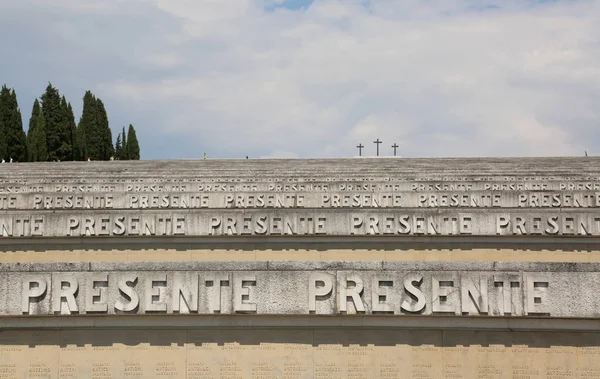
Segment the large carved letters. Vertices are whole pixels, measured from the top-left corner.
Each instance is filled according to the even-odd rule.
[[[426,306],[426,300],[425,296],[418,286],[422,285],[423,279],[423,275],[417,274],[412,273],[405,276],[404,281],[404,288],[408,296],[406,298],[401,305],[402,310],[407,312],[414,313],[422,312]]]
[[[222,313],[222,287],[230,286],[230,282],[231,274],[227,273],[209,273],[211,274],[201,275],[205,279],[201,279],[200,283],[201,287],[203,285],[207,287],[208,305],[208,311],[212,313]]]
[[[85,313],[104,313],[108,312],[107,296],[108,282],[108,273],[90,273],[86,279]]]
[[[172,303],[171,307],[173,312],[186,314],[187,313],[198,312],[199,294],[199,280],[198,275],[187,273],[174,273],[173,285],[172,296],[171,294]]]
[[[463,314],[481,314],[485,315],[489,313],[488,298],[488,276],[476,274],[472,275],[463,274],[461,277],[461,310]]]
[[[135,290],[138,283],[138,275],[128,273],[123,275],[118,281],[118,290],[121,297],[116,302],[114,307],[117,311],[124,312],[132,312],[137,310],[139,306],[139,296]]]
[[[339,312],[343,313],[347,313],[347,306],[348,302],[352,302],[354,309],[356,313],[363,313],[365,309],[361,295],[364,288],[363,280],[358,274],[352,273],[341,273],[338,277],[338,290]]]
[[[372,292],[371,296],[372,302],[371,308],[373,313],[388,313],[393,314],[397,308],[390,300],[394,285],[398,281],[393,275],[374,275],[372,281]]]
[[[52,309],[55,314],[67,314],[78,313],[79,311],[75,298],[78,293],[79,287],[79,282],[73,275],[65,274],[60,274],[52,276]]]
[[[548,295],[550,288],[550,284],[547,278],[543,274],[525,273],[524,278],[525,286],[524,290],[525,302],[525,311],[526,315],[549,315],[548,304],[549,300]]]
[[[48,282],[46,278],[42,276],[34,276],[22,280],[21,295],[21,310],[22,314],[32,314],[32,303],[45,297],[47,292],[48,286]],[[33,309],[33,315],[41,310]]]
[[[248,273],[235,273],[234,278],[233,294],[234,300],[234,311],[237,313],[255,313],[257,310],[257,305],[252,298],[251,293],[251,287],[255,287],[257,283],[256,275]]]
[[[560,283],[568,282],[574,276],[590,277],[593,273],[520,273],[436,271],[410,272],[367,270],[327,272],[329,271],[224,271],[198,272],[192,271],[78,272],[17,276],[9,276],[9,285],[21,292],[17,303],[0,310],[0,314],[71,314],[156,313],[195,313],[200,314],[233,313],[285,314],[292,313],[327,314],[453,315],[508,316],[568,315],[570,311],[590,308],[590,304],[576,304],[572,307],[564,307],[561,302],[576,301],[566,295],[570,289],[553,285],[555,278]],[[292,282],[297,282],[295,289],[286,287]],[[590,279],[589,283],[596,283],[595,279]]]
[[[333,281],[332,275],[327,273],[319,272],[313,272],[309,274],[308,295],[308,309],[309,313],[316,313],[317,309],[317,302],[319,299],[319,297],[325,297],[331,294],[334,286]]]

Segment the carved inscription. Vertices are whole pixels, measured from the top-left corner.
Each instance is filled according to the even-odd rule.
[[[17,372],[17,367],[16,363],[0,363],[0,378],[5,379],[9,379],[16,378],[18,377]],[[1,349],[0,349],[1,352],[3,350]]]
[[[28,237],[43,236],[47,237],[134,236],[288,236],[301,235],[328,236],[451,236],[455,235],[470,236],[505,236],[518,235],[545,236],[600,236],[600,212],[588,211],[577,211],[570,209],[559,212],[547,210],[525,213],[512,210],[508,212],[490,212],[477,209],[466,212],[432,209],[397,211],[356,210],[351,212],[338,212],[331,210],[319,210],[282,209],[276,212],[223,210],[219,212],[208,210],[190,210],[180,213],[150,210],[143,212],[113,210],[94,213],[82,211],[52,211],[31,215],[25,212],[6,213],[0,216],[0,237]]]
[[[377,208],[494,208],[600,208],[600,191],[491,191],[443,192],[443,191],[414,192],[402,191],[393,192],[389,191],[358,192],[354,191],[300,192],[145,192],[83,192],[67,193],[57,192],[0,194],[0,209],[7,210],[31,209],[40,210],[166,209],[268,209],[291,208],[332,208],[336,209]]]
[[[114,377],[113,376],[109,365],[107,362],[96,362],[92,363],[92,378],[105,378],[105,379]]]
[[[185,235],[185,216],[172,215],[168,214],[164,215],[122,216],[121,215],[75,216],[68,217],[68,231],[67,236],[113,236],[136,235]]]
[[[27,377],[30,378],[51,378],[52,376],[52,369],[48,364],[41,362],[37,362],[35,363],[31,363],[29,366]]]
[[[47,275],[29,274],[11,285],[21,292],[20,304],[9,304],[8,310],[1,310],[0,314],[11,314],[9,310],[17,308],[22,315],[57,314],[179,313],[186,314],[242,313],[283,314],[382,314],[408,315],[433,314],[507,316],[528,316],[551,315],[554,303],[552,282],[546,273],[511,274],[504,277],[492,272],[408,272],[338,271],[336,275],[324,271],[295,272],[258,271],[254,272],[170,272],[76,272]],[[293,280],[304,295],[296,298],[275,299],[264,294],[285,293],[281,277]],[[360,356],[363,349],[358,347],[352,353]]]
[[[0,238],[58,237],[219,236],[555,236],[600,236],[600,177],[589,161],[556,160],[557,166],[547,166],[540,161],[523,159],[484,163],[473,160],[455,161],[456,166],[448,166],[448,161],[407,161],[398,167],[399,161],[335,161],[307,164],[287,161],[285,169],[270,162],[223,165],[210,169],[206,166],[183,162],[175,166],[147,163],[135,170],[99,171],[95,165],[79,166],[77,170],[66,170],[61,166],[18,173],[6,166],[6,173],[0,181]]]
[[[177,172],[169,172],[167,177],[158,180],[151,177],[144,177],[144,173],[138,173],[138,178],[100,179],[86,177],[87,173],[83,173],[77,179],[69,178],[63,171],[54,174],[61,177],[43,178],[11,179],[0,180],[0,194],[33,193],[42,193],[46,192],[67,194],[105,192],[150,193],[201,192],[205,193],[228,192],[301,192],[305,193],[316,192],[414,192],[418,193],[439,192],[504,191],[514,192],[533,191],[600,191],[600,177],[526,176],[481,176],[477,175],[471,176],[420,176],[414,179],[401,174],[390,177],[357,177],[337,175],[333,172],[328,172],[328,177],[283,176],[266,178],[254,175],[249,176],[238,170],[231,178],[224,177],[209,179],[194,179],[192,173],[180,177]]]
[[[300,357],[282,352],[286,342],[297,346],[296,331],[279,331],[280,339],[274,343],[276,350],[261,351],[262,341],[270,338],[267,332],[257,340],[251,338],[253,331],[235,331],[225,328],[215,328],[208,337],[214,340],[215,348],[207,349],[200,355],[189,343],[179,348],[179,359],[166,358],[159,346],[153,345],[136,359],[128,350],[83,352],[66,349],[47,354],[58,345],[37,346],[32,339],[20,333],[16,343],[24,348],[23,353],[0,355],[0,379],[25,378],[106,378],[141,377],[134,373],[143,372],[142,377],[231,378],[347,378],[351,377],[370,378],[509,378],[513,379],[566,378],[597,378],[600,372],[596,353],[589,357],[585,350],[597,348],[599,336],[595,331],[577,332],[473,331],[450,332],[439,330],[400,331],[392,338],[384,339],[382,330],[365,332],[354,330],[332,328],[304,328],[301,333],[327,335],[328,343],[309,344],[305,353]],[[101,330],[109,344],[122,338],[124,330],[116,328]],[[232,338],[239,338],[246,344],[240,349],[225,350],[217,347],[227,345]],[[143,343],[148,343],[156,329],[145,328],[141,330],[147,337]],[[524,344],[518,352],[510,351],[515,339]],[[360,344],[364,354],[357,356],[351,353],[357,349],[353,342]],[[445,346],[436,346],[432,341],[446,339]],[[459,341],[448,342],[449,334],[459,336]],[[89,344],[97,343],[95,338],[91,338]],[[78,334],[83,329],[74,329]]]

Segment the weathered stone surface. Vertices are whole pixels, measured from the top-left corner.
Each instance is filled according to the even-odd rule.
[[[87,211],[39,211],[33,215],[24,211],[6,212],[0,215],[0,237],[16,238],[69,237],[207,236],[213,237],[228,236],[388,236],[549,236],[600,236],[600,212],[592,209],[570,209],[560,211],[542,210],[527,212],[513,210],[499,213],[488,210],[476,209],[467,211],[428,209],[419,210],[407,209],[386,212],[370,209],[347,211],[304,209],[274,209],[269,211],[247,210],[240,212],[233,210],[208,211],[204,210],[189,210],[176,213],[152,210],[142,211],[106,211],[94,213]]]
[[[399,271],[445,271],[490,271],[494,270],[495,262],[465,262],[425,261],[383,261],[382,264],[384,270]]]
[[[532,262],[524,261],[514,262],[464,261],[460,262],[446,261],[384,261],[372,260],[350,261],[303,261],[299,260],[293,261],[276,260],[268,261],[240,261],[224,260],[222,261],[165,261],[145,262],[141,261],[133,262],[83,262],[69,263],[63,262],[41,263],[0,263],[0,272],[6,273],[13,272],[33,273],[62,272],[79,272],[86,271],[97,272],[120,271],[236,271],[373,271],[377,272],[396,271],[469,271],[508,272],[587,273],[595,273],[600,271],[600,263],[572,262]]]
[[[0,272],[41,272],[86,271],[90,269],[90,263],[86,262],[58,262],[36,263],[26,262],[28,263],[0,263]]]
[[[137,209],[223,209],[227,208],[238,209],[309,208],[443,208],[449,209],[458,208],[552,208],[556,209],[573,207],[596,208],[600,205],[599,189],[585,191],[560,189],[539,191],[517,190],[512,191],[487,189],[468,191],[425,191],[389,190],[384,182],[376,184],[376,189],[338,191],[320,189],[314,192],[308,190],[300,191],[278,191],[272,188],[270,192],[239,191],[231,192],[175,192],[166,190],[162,192],[130,192],[126,191],[78,193],[44,192],[26,192],[0,196],[0,209],[69,210],[87,209],[104,210]]]
[[[73,239],[86,237],[139,239],[161,237],[227,237],[253,238],[274,237],[295,238],[300,236],[325,237],[411,237],[419,238],[449,236],[465,238],[488,237],[527,237],[527,241],[568,237],[591,238],[600,236],[600,174],[598,158],[522,158],[478,159],[344,159],[322,160],[214,160],[163,162],[64,162],[60,164],[3,165],[0,169],[0,235],[2,240],[23,239],[34,241],[40,237],[62,237]]]
[[[382,267],[382,262],[378,261],[268,261],[268,269],[276,271],[299,270],[375,270],[380,270]]]
[[[173,262],[164,261],[162,262],[93,262],[89,263],[91,271],[168,271],[172,270],[187,271],[259,271],[268,269],[268,262],[262,261],[215,261],[209,262],[205,261]]]
[[[110,314],[125,313],[144,314],[165,313],[294,315],[299,314],[331,314],[449,315],[506,316],[593,318],[600,316],[600,305],[594,300],[600,290],[600,276],[597,271],[589,271],[582,262],[572,271],[558,270],[573,267],[559,263],[539,263],[519,262],[486,270],[492,263],[420,262],[392,265],[388,262],[367,262],[251,262],[221,262],[190,264],[186,262],[144,263],[123,264],[120,270],[114,270],[114,264],[90,264],[91,271],[46,272],[35,267],[24,267],[24,271],[3,273],[6,282],[0,304],[4,304],[0,314],[7,315],[82,314]],[[382,263],[388,266],[386,270],[381,269]]]
[[[600,306],[596,300],[600,287],[600,158],[558,158],[234,160],[50,163],[0,165],[0,249],[5,263],[0,263],[0,377],[95,378],[167,377],[206,378],[504,378],[536,378],[599,377],[599,334]]]
[[[359,178],[365,183],[369,177],[391,178],[400,176],[418,180],[438,177],[440,182],[457,176],[463,181],[489,181],[514,177],[520,177],[533,181],[540,180],[582,180],[592,181],[597,179],[600,157],[542,157],[494,158],[478,157],[474,158],[367,158],[317,159],[219,159],[197,160],[86,162],[36,163],[2,165],[0,172],[6,181],[25,184],[36,183],[60,184],[68,182],[68,177],[83,185],[88,181],[98,185],[126,180],[142,183],[149,178],[161,183],[176,183],[185,180],[192,182],[205,182],[235,184],[250,179],[254,182],[267,182],[275,184],[297,184],[306,176],[322,177],[325,183],[334,177],[349,178]],[[61,176],[64,180],[51,182],[56,176]],[[282,178],[293,180],[276,180]]]
[[[9,312],[7,302],[9,296],[8,295],[8,273],[1,271],[0,272],[0,309],[4,309],[4,312]]]

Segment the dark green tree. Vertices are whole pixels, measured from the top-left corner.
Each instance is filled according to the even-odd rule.
[[[101,160],[101,140],[98,128],[96,105],[96,97],[88,90],[83,97],[83,111],[79,122],[78,131],[78,139],[81,140],[81,149],[84,159],[90,158],[94,160]]]
[[[73,109],[70,102],[68,103],[67,112],[67,117],[70,125],[69,126],[71,131],[71,135],[73,150],[73,159],[75,160],[77,159],[75,150],[78,145],[77,140],[77,123],[76,125]]]
[[[61,102],[60,92],[49,83],[45,93],[41,96],[42,104],[42,108],[45,121],[46,133],[48,152],[48,159],[52,161],[58,160],[61,161],[72,159],[73,154],[73,150],[71,132],[64,105]]]
[[[46,134],[45,121],[42,109],[38,105],[37,115],[34,102],[34,109],[32,113],[32,117],[30,120],[30,128],[29,133],[31,137],[29,145],[30,159],[33,163],[38,161],[43,162],[48,160]]]
[[[0,159],[8,159],[8,151],[7,130],[11,121],[11,115],[10,108],[11,96],[10,89],[5,85],[3,85],[0,91]]]
[[[71,154],[69,158],[71,160],[75,160],[77,155],[76,148],[76,132],[77,128],[76,126],[75,119],[71,104],[67,102],[66,98],[63,96],[61,100],[61,107],[64,114],[64,129],[68,134],[69,144],[71,147]]]
[[[9,122],[8,101],[9,103],[10,91],[4,84],[0,92],[0,159],[5,159],[7,155],[6,126],[7,122]]]
[[[101,149],[101,160],[109,160],[112,156],[113,158],[115,153],[112,139],[112,133],[110,129],[106,110],[103,103],[100,99],[96,99],[96,107],[98,126],[102,148]]]
[[[4,122],[0,116],[0,156],[6,156],[7,151],[7,147],[5,134],[4,129]],[[0,113],[2,109],[2,106],[0,103]]]
[[[129,160],[140,160],[140,149],[136,134],[134,127],[130,123],[127,138],[127,155]]]
[[[91,91],[87,91],[83,100],[83,112],[80,120],[76,139],[80,147],[81,155],[85,151],[84,159],[88,157],[94,160],[109,160],[115,153],[112,138],[112,133],[110,129],[107,114],[103,102],[92,94]]]
[[[34,162],[38,160],[33,158],[37,156],[37,150],[34,149],[36,145],[34,141],[34,137],[36,132],[37,123],[37,119],[40,111],[40,108],[38,99],[35,99],[32,110],[31,116],[29,122],[29,127],[27,133],[27,143],[28,157],[28,161]]]
[[[23,126],[22,116],[18,104],[16,92],[12,89],[11,94],[10,109],[11,115],[9,124],[5,125],[7,148],[8,157],[18,162],[27,162],[27,148],[26,135]]]
[[[87,148],[88,140],[86,130],[89,130],[95,119],[95,107],[92,105],[96,102],[90,91],[87,91],[83,99],[83,112],[78,125],[76,128],[75,147],[75,159],[83,161],[87,160],[90,156]]]
[[[121,137],[121,133],[119,133],[116,140],[115,149],[115,159],[120,160],[121,160],[122,150],[122,144]]]
[[[128,155],[127,144],[127,138],[125,130],[125,128],[123,125],[122,132],[122,147],[121,160],[127,160],[129,159]]]
[[[87,160],[89,156],[86,145],[86,137],[84,129],[80,127],[77,127],[76,140],[75,152],[75,156],[76,160]]]
[[[21,113],[19,108],[16,94],[14,90],[10,90],[5,84],[0,91],[0,117],[2,120],[2,138],[0,150],[2,151],[1,158],[8,160],[12,158],[15,161],[27,161],[27,155],[26,136],[23,129]]]

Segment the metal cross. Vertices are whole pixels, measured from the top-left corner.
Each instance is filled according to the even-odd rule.
[[[383,142],[379,140],[379,139],[378,137],[376,141],[373,142],[376,144],[377,148],[377,156],[379,156],[379,144],[380,144]]]
[[[396,156],[396,149],[399,147],[395,142],[394,145],[390,146],[394,149],[394,156]]]
[[[363,148],[365,147],[361,144],[360,144],[358,145],[357,146],[358,150],[359,148],[359,156],[362,156],[362,148]]]

